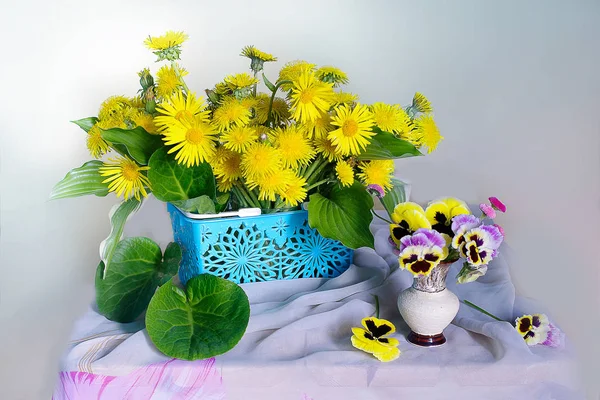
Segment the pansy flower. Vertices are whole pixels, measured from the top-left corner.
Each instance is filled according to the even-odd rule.
[[[395,327],[391,322],[384,319],[380,319],[375,317],[366,317],[361,322],[365,329],[359,328],[352,328],[353,335],[351,338],[352,345],[356,348],[371,354],[381,361],[386,362],[392,361],[398,358],[400,354],[400,350],[398,349],[399,341],[391,337],[386,337],[395,332]]]
[[[471,214],[467,204],[458,199],[449,197],[447,198],[441,198],[430,203],[425,211],[426,216],[432,226],[432,229],[450,236],[454,236],[454,233],[451,228],[452,219],[456,216],[461,215],[466,215]]]
[[[528,345],[532,346],[533,345],[539,344],[547,340],[549,329],[549,320],[545,314],[534,314],[532,315],[523,315],[515,320],[515,328],[524,339]]]
[[[405,236],[401,239],[399,259],[400,268],[409,270],[413,275],[418,276],[422,275],[425,276],[429,275],[434,268],[443,260],[447,257],[448,251],[444,237],[439,232],[429,229],[418,229],[412,236]]]
[[[482,226],[469,230],[462,235],[458,242],[458,250],[460,255],[471,265],[475,267],[488,264],[497,254],[503,239],[502,235],[497,227],[491,225],[487,226]]]
[[[423,209],[419,204],[412,202],[404,202],[399,204],[395,207],[391,217],[394,223],[390,225],[390,235],[392,239],[397,246],[400,246],[400,241],[403,237],[411,234],[421,228],[431,229],[431,224],[428,220]]]
[[[471,229],[476,228],[482,225],[481,220],[477,217],[473,215],[458,215],[452,219],[451,229],[453,233],[452,246],[457,249],[462,241],[464,241],[464,234]]]

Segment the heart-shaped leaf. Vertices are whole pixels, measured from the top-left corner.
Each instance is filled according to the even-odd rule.
[[[105,196],[109,193],[108,188],[108,184],[102,183],[106,178],[100,175],[99,171],[99,167],[103,165],[102,161],[95,160],[84,163],[81,167],[73,169],[59,182],[55,185],[50,195],[50,200],[65,198],[74,197],[92,194],[101,197]]]
[[[392,134],[381,130],[377,128],[372,129],[377,133],[371,140],[371,142],[361,154],[356,157],[360,160],[378,160],[402,158],[417,156],[421,156],[422,154],[414,145],[409,142],[396,137]]]
[[[160,351],[170,357],[188,360],[204,359],[225,353],[237,344],[245,332],[249,319],[250,311],[248,298],[242,289],[232,282],[209,274],[202,274],[192,278],[187,282],[185,291],[174,285],[172,280],[160,287],[150,302],[146,315],[146,327],[151,340]]]
[[[164,252],[163,260],[159,268],[159,276],[160,280],[159,285],[161,286],[165,283],[172,277],[177,274],[182,256],[182,251],[180,245],[174,242],[169,243]]]
[[[117,245],[111,261],[107,268],[102,260],[97,269],[95,282],[96,290],[96,300],[99,312],[110,320],[125,323],[133,321],[146,309],[156,289],[165,278],[176,269],[175,264],[180,264],[176,257],[181,255],[181,251],[177,252],[179,246],[171,245],[167,248],[165,261],[162,257],[160,247],[150,239],[142,237],[135,237],[122,240]]]
[[[142,165],[147,165],[151,156],[155,151],[163,146],[160,135],[151,135],[147,131],[139,126],[133,129],[109,128],[111,129],[102,130],[101,135],[103,139],[110,143],[113,148],[123,155],[129,156]]]
[[[190,167],[177,163],[173,156],[167,153],[168,149],[164,147],[155,152],[151,157],[149,163],[150,168],[148,175],[154,196],[158,199],[165,202],[193,199],[205,195],[214,200],[216,191],[215,179],[211,168],[208,163],[202,163],[196,166]]]
[[[90,132],[89,131],[92,127],[98,120],[98,118],[94,117],[87,117],[89,118],[84,118],[79,120],[71,121],[72,122],[76,124],[82,129],[86,132]]]
[[[354,185],[346,188],[335,186],[327,196],[319,193],[311,194],[308,206],[308,221],[310,226],[317,229],[323,237],[337,240],[349,248],[369,247],[374,248],[374,239],[369,227],[373,217],[371,211],[373,204],[373,199],[361,184],[355,183]]]

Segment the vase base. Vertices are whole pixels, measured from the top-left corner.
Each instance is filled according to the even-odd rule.
[[[446,338],[442,333],[435,335],[422,335],[411,331],[406,339],[412,344],[423,347],[433,347],[442,345],[446,342]]]

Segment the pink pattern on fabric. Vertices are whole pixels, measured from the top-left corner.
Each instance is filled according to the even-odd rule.
[[[61,372],[52,400],[146,400],[170,399],[175,400],[225,400],[225,391],[221,377],[214,366],[215,358],[191,362],[174,359],[163,363],[155,364],[140,368],[125,376],[107,376],[75,371],[67,372]]]

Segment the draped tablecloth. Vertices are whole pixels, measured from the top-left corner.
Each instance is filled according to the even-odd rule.
[[[386,224],[375,222],[371,227],[376,239],[375,249],[357,249],[352,267],[340,276],[330,280],[313,278],[255,283],[242,285],[250,300],[251,315],[246,334],[235,348],[222,356],[192,362],[170,359],[157,351],[150,341],[141,321],[125,324],[113,323],[97,313],[93,307],[76,323],[69,347],[61,362],[61,370],[53,396],[54,400],[81,399],[202,399],[321,400],[342,399],[355,400],[416,398],[433,399],[568,399],[584,398],[579,384],[572,350],[569,345],[560,349],[541,346],[529,347],[510,323],[497,321],[462,304],[457,316],[445,332],[447,344],[434,348],[420,348],[406,341],[409,329],[400,316],[396,304],[398,293],[412,284],[412,274],[399,269],[397,259],[388,243],[388,233]],[[447,286],[462,300],[469,300],[504,320],[511,321],[522,314],[544,312],[539,305],[516,296],[509,274],[509,247],[502,245],[500,256],[492,262],[486,275],[473,283],[458,285],[453,281],[460,268],[460,263],[452,265]],[[381,302],[380,317],[390,320],[396,325],[402,355],[391,363],[381,363],[370,355],[353,348],[350,341],[351,327],[360,326],[362,318],[373,315],[375,308],[375,294]]]

